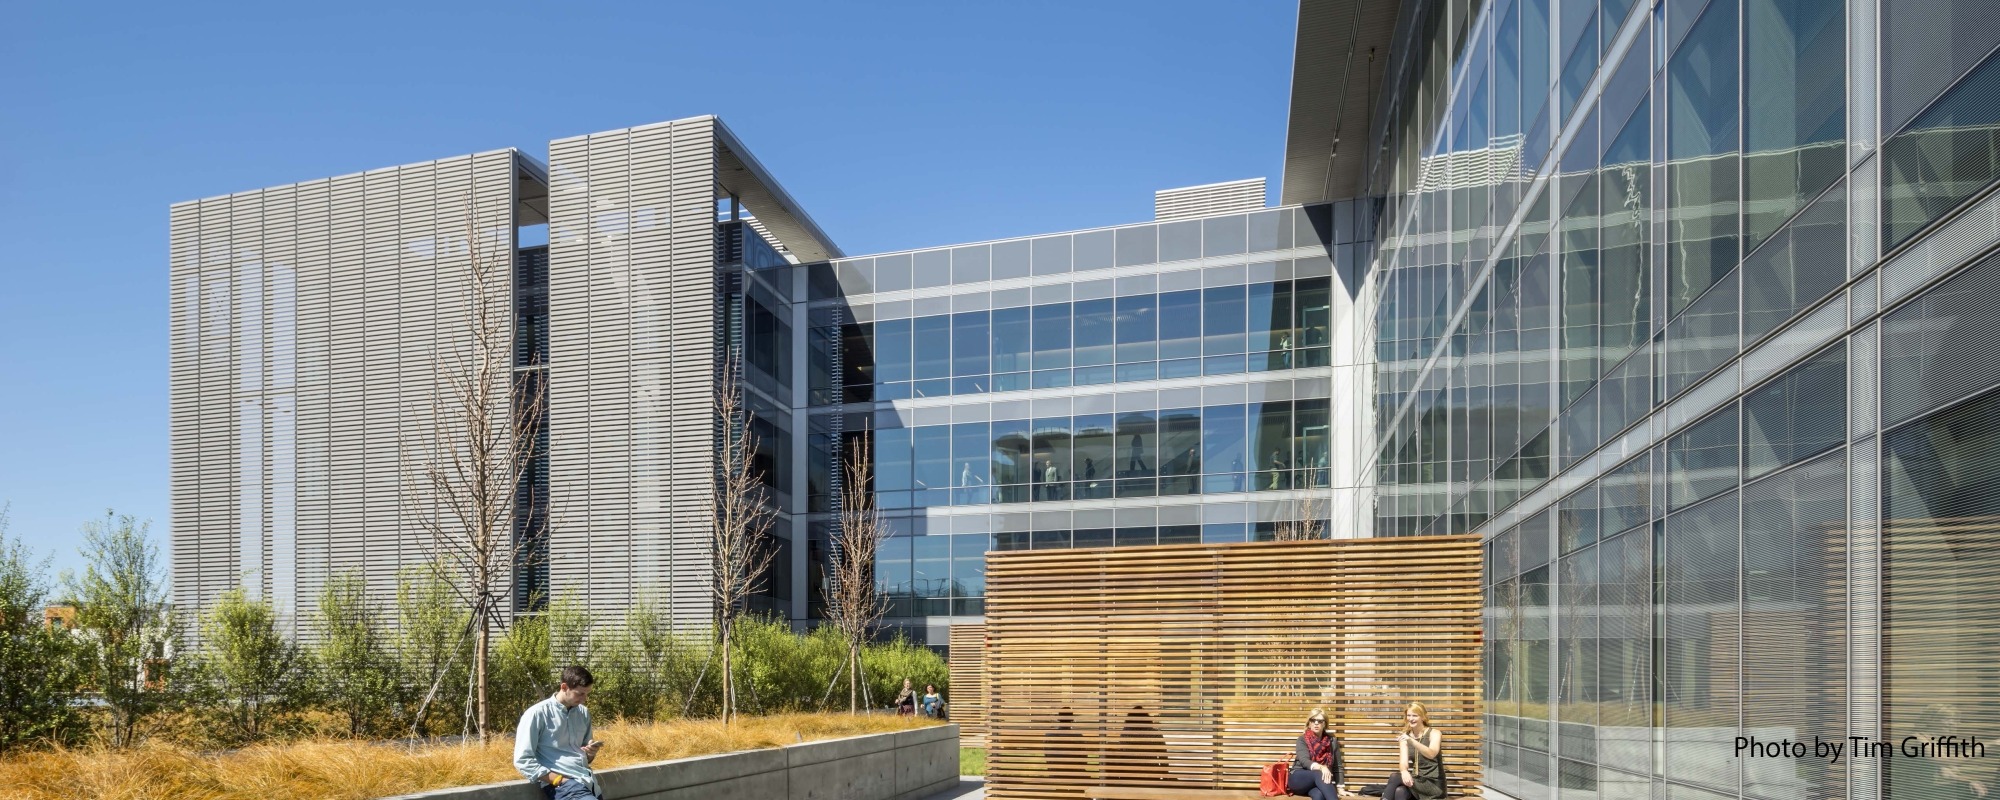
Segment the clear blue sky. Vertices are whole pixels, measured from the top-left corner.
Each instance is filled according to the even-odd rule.
[[[857,254],[1148,220],[1154,189],[1260,176],[1280,178],[1296,2],[1152,2],[862,3],[246,3],[235,9],[183,3],[22,3],[9,6],[0,40],[0,218],[10,232],[0,258],[0,503],[12,503],[12,532],[61,568],[77,567],[78,526],[111,508],[149,520],[165,556],[168,523],[167,228],[169,203],[512,145],[545,160],[549,139],[688,116],[718,113],[845,251]]]

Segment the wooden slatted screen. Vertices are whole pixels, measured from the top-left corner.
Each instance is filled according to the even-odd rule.
[[[1323,706],[1345,754],[1347,789],[1385,781],[1392,770],[1403,706],[1411,699],[1425,703],[1442,735],[1451,796],[1478,796],[1481,699],[1481,551],[1474,535],[1004,552],[988,554],[986,617],[988,791],[991,798],[1079,798],[1091,786],[1255,790],[1261,765],[1290,758],[1309,709]]]
[[[960,740],[965,746],[986,747],[986,709],[985,668],[986,626],[982,624],[952,625],[949,635],[949,658],[950,694],[947,698],[950,721],[960,726]]]
[[[2000,605],[2000,516],[1891,518],[1884,520],[1881,538],[1881,695],[1881,729],[1886,740],[1902,743],[1904,736],[1931,737],[1962,731],[2000,731],[2000,703],[1995,703],[1991,669],[2000,661],[2000,640],[1991,630]],[[1927,780],[1936,780],[1938,761],[1898,757],[1879,760],[1887,772],[1890,797],[1923,796]],[[1859,676],[1847,686],[1865,701],[1874,690]],[[1838,703],[1840,694],[1831,692],[1830,702]]]

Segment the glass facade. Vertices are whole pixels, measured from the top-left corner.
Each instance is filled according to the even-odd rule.
[[[1362,418],[1337,387],[1365,385],[1369,346],[1355,307],[1372,253],[1377,204],[1353,200],[1230,213],[1012,240],[746,270],[746,338],[754,367],[759,330],[790,330],[756,323],[760,307],[785,310],[802,335],[791,373],[802,377],[788,429],[802,433],[788,521],[792,541],[806,542],[795,612],[817,619],[837,506],[840,455],[864,443],[872,452],[873,493],[894,535],[877,561],[879,587],[891,600],[887,623],[940,645],[945,624],[984,613],[984,553],[999,550],[1249,541],[1273,538],[1281,525],[1312,517],[1340,536],[1367,534]],[[786,295],[766,297],[756,289],[790,285]],[[790,378],[771,375],[773,397]]]
[[[1971,633],[1992,615],[2000,462],[1991,456],[2000,385],[2000,256],[1982,255],[2000,243],[2000,17],[1993,2],[1837,0],[1477,0],[1403,4],[1402,62],[1384,78],[1369,190],[1383,197],[1373,274],[1373,529],[1379,535],[1479,532],[1486,537],[1486,784],[1517,798],[1791,798],[1967,796],[1997,775],[1980,760],[1741,758],[1736,740],[1927,739],[1948,728],[1993,735],[1999,689],[1991,637]]]
[[[1331,277],[1271,281],[1269,275],[1296,271],[1296,262],[1266,262],[1217,269],[1214,275],[1187,273],[1173,277],[1193,288],[1135,293],[1150,282],[1106,279],[1046,287],[1040,296],[1069,298],[1060,301],[908,317],[913,303],[882,309],[871,321],[843,323],[837,334],[845,349],[843,389],[849,402],[909,399],[1270,371],[1329,365]],[[953,297],[952,304],[980,305],[978,297]]]
[[[796,460],[792,448],[794,416],[791,412],[797,368],[794,352],[793,309],[788,263],[753,227],[739,218],[740,207],[732,203],[718,209],[716,232],[719,343],[736,369],[743,392],[744,417],[737,421],[754,440],[753,465],[778,512],[774,527],[782,531],[791,529],[795,513]],[[770,574],[748,601],[751,610],[786,615],[791,612],[791,598],[795,596],[793,544],[797,537],[779,536],[776,541]]]
[[[863,443],[874,453],[872,489],[894,535],[875,564],[893,625],[941,647],[947,626],[983,614],[987,552],[1254,540],[1310,519],[1336,537],[1474,533],[1484,540],[1484,784],[1514,798],[1961,798],[2000,786],[1999,762],[1926,758],[1739,758],[1739,739],[1913,741],[2000,734],[2000,333],[2000,0],[1372,0],[1303,5],[1282,205],[1248,209],[1238,188],[1157,205],[1167,220],[848,258],[839,251],[712,116],[556,140],[549,170],[505,150],[181,204],[173,210],[174,379],[202,391],[176,394],[175,441],[203,451],[175,465],[177,595],[194,607],[223,587],[264,580],[281,610],[351,554],[373,575],[394,577],[399,550],[362,546],[402,508],[380,459],[397,457],[398,421],[348,413],[337,399],[436,383],[433,368],[394,352],[441,337],[433,274],[406,267],[450,254],[409,187],[465,178],[514,204],[480,229],[548,223],[551,245],[519,250],[512,284],[519,410],[547,401],[549,440],[516,493],[520,537],[552,519],[557,533],[528,545],[513,591],[517,611],[570,590],[606,614],[660,589],[680,626],[710,619],[703,556],[676,525],[713,490],[708,461],[675,457],[718,432],[705,409],[712,362],[735,366],[781,539],[770,579],[751,605],[808,624],[819,617],[845,452]],[[365,304],[366,337],[322,340]],[[402,241],[403,271],[372,255],[376,242]],[[364,350],[401,371],[340,369]],[[202,253],[273,253],[231,266]]]
[[[864,440],[873,450],[874,490],[894,535],[876,563],[893,624],[942,645],[944,626],[982,614],[988,551],[1255,540],[1308,516],[1340,536],[1475,533],[1485,538],[1485,784],[1514,798],[1795,798],[1953,796],[1971,781],[2000,782],[1993,768],[1903,759],[1739,758],[1737,741],[1994,735],[1995,648],[1981,631],[2000,569],[2000,461],[1989,438],[2000,413],[2000,205],[2000,21],[1991,2],[1963,0],[1408,0],[1389,39],[1356,198],[804,264],[752,263],[761,243],[745,242],[740,324],[751,376],[784,420],[773,434],[794,551],[793,617],[818,618],[843,453]]]
[[[1330,486],[1328,401],[1322,398],[1239,404],[881,428],[871,431],[875,497],[880,508],[893,509],[1189,495],[1267,491]]]

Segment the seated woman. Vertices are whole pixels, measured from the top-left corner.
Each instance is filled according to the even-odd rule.
[[[934,684],[926,684],[926,689],[920,701],[920,706],[925,716],[935,718],[939,716],[943,704],[943,700]]]
[[[1328,727],[1326,715],[1322,709],[1314,707],[1309,714],[1304,733],[1300,736],[1295,748],[1295,756],[1287,786],[1288,794],[1308,797],[1314,800],[1337,800],[1340,793],[1338,787],[1343,778],[1340,749]]]
[[[911,679],[905,678],[901,689],[895,700],[898,716],[914,716],[916,705],[917,696],[915,691],[912,687]]]
[[[1384,800],[1439,800],[1445,796],[1445,778],[1441,755],[1441,732],[1428,725],[1427,709],[1422,703],[1412,702],[1405,709],[1405,727],[1398,735],[1398,774],[1392,775]]]

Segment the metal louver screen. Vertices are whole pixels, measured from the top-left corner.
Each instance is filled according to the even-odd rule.
[[[1265,206],[1266,182],[1264,177],[1237,181],[1156,191],[1155,197],[1155,221],[1166,221],[1259,210]]]
[[[272,604],[282,622],[304,621],[328,579],[351,571],[362,575],[370,598],[392,603],[401,568],[425,561],[430,552],[416,523],[434,503],[402,485],[435,458],[436,428],[455,423],[437,416],[432,403],[453,355],[472,347],[473,253],[492,260],[508,254],[519,173],[512,151],[491,151],[180,203],[170,216],[170,447],[172,592],[179,611],[197,617],[226,589],[241,587]],[[506,298],[507,271],[481,265],[478,280],[493,281],[486,303]],[[307,623],[297,631],[310,641],[315,628]]]
[[[517,252],[514,278],[515,326],[515,366],[522,367],[546,363],[548,356],[548,282],[549,254],[547,246],[521,249]]]

